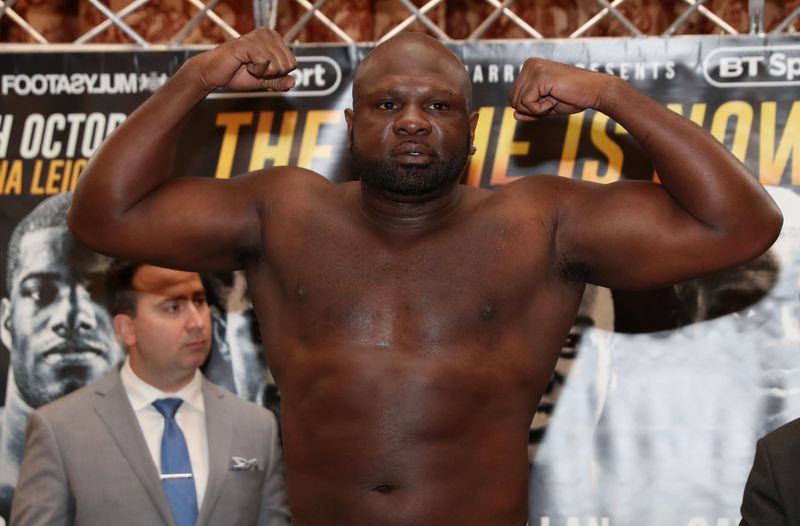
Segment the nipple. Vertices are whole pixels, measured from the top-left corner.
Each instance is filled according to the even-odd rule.
[[[496,312],[496,308],[490,303],[486,302],[481,305],[480,312],[481,318],[488,321],[494,319]]]
[[[381,485],[371,488],[370,491],[374,491],[382,494],[386,494],[390,493],[394,490],[394,486],[383,484],[385,485]]]

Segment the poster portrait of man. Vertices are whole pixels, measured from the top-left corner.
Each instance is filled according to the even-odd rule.
[[[7,254],[6,292],[0,303],[0,333],[2,344],[8,352],[10,364],[0,434],[0,514],[7,518],[23,452],[25,428],[29,414],[34,410],[100,377],[123,358],[123,351],[116,339],[105,304],[105,272],[111,260],[91,251],[78,241],[67,228],[65,219],[72,197],[69,192],[46,198],[17,224],[10,238]]]

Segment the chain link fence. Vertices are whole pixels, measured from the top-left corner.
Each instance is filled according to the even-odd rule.
[[[342,44],[380,42],[404,30],[424,31],[444,41],[470,41],[491,39],[550,38],[672,36],[690,34],[747,34],[792,33],[800,30],[800,0],[614,0],[314,0],[64,0],[2,0],[0,7],[0,40],[5,43],[44,45],[126,44],[141,48],[171,48],[220,43],[260,26],[276,29],[292,43],[337,43]]]

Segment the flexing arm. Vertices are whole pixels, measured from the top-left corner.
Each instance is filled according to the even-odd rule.
[[[618,78],[537,59],[530,59],[525,65],[511,95],[511,103],[519,120],[534,120],[551,113],[572,113],[592,108],[604,113],[624,127],[639,143],[649,157],[663,184],[627,181],[602,186],[560,179],[552,185],[553,198],[560,204],[555,214],[555,243],[559,265],[578,267],[590,282],[620,288],[638,288],[672,283],[746,262],[764,252],[776,239],[782,223],[780,210],[751,173],[713,137],[695,124],[660,105]]]
[[[215,88],[224,87],[239,90],[269,89],[285,91],[294,85],[294,79],[287,74],[296,67],[295,59],[278,34],[263,28],[189,59],[170,80],[123,123],[103,144],[81,174],[67,222],[77,237],[96,250],[111,255],[197,269],[236,268],[243,252],[259,244],[257,206],[252,177],[235,178],[229,181],[192,177],[171,178],[171,166],[181,125],[189,111]]]

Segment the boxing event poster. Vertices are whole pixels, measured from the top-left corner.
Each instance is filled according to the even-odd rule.
[[[530,429],[530,524],[537,526],[726,526],[738,523],[742,489],[753,459],[757,437],[800,415],[800,104],[796,99],[800,82],[800,41],[795,37],[699,37],[486,42],[451,45],[464,62],[474,85],[474,104],[480,115],[475,142],[478,148],[464,177],[465,184],[495,189],[517,178],[548,174],[601,183],[657,177],[632,136],[604,115],[593,111],[527,123],[516,123],[506,101],[524,59],[539,56],[622,77],[661,103],[710,131],[765,184],[785,213],[785,225],[779,240],[764,256],[741,267],[665,289],[633,293],[590,286],[549,387]],[[197,50],[157,51],[104,48],[100,51],[39,52],[35,46],[7,46],[0,50],[0,264],[5,312],[12,310],[8,264],[13,231],[39,204],[71,190],[98,144]],[[227,178],[261,167],[295,164],[315,170],[337,183],[351,179],[343,110],[350,105],[353,70],[369,46],[298,46],[297,87],[289,94],[215,92],[187,118],[174,165],[175,174]],[[209,375],[241,396],[278,408],[276,391],[262,372],[258,337],[240,275],[214,277],[212,287],[218,301],[218,367]],[[13,360],[25,360],[18,328],[13,338],[6,329],[1,352],[10,369],[5,392],[0,453],[22,448],[17,431],[25,417],[14,401],[30,389],[19,377],[37,380]],[[0,462],[0,481],[14,487],[14,455]]]

